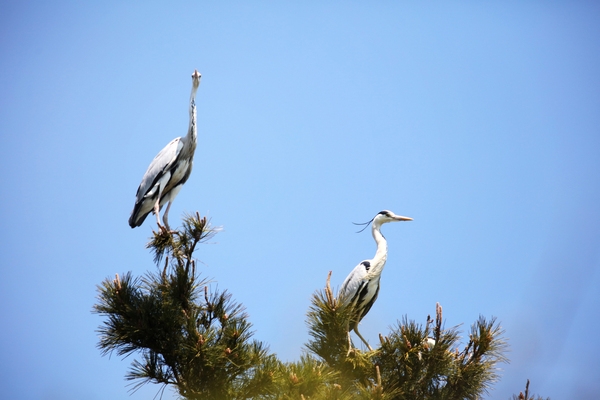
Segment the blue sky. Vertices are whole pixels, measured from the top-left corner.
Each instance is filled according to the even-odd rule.
[[[150,399],[159,387],[147,386],[130,396],[123,378],[131,359],[100,357],[95,331],[103,319],[91,313],[99,282],[127,270],[139,275],[155,268],[145,246],[154,224],[152,218],[134,231],[127,224],[141,177],[155,154],[174,137],[185,135],[191,74],[197,68],[203,75],[197,98],[199,141],[193,173],[171,208],[171,224],[177,225],[183,212],[200,211],[224,231],[198,251],[203,273],[245,306],[258,338],[284,360],[298,360],[308,336],[304,318],[313,292],[323,287],[329,270],[336,288],[359,261],[373,257],[375,245],[368,231],[358,234],[352,222],[366,222],[383,208],[414,218],[413,222],[383,226],[390,250],[379,299],[361,325],[361,332],[372,343],[403,315],[423,323],[441,302],[448,327],[461,324],[464,333],[479,315],[498,317],[509,338],[511,363],[502,365],[502,378],[488,398],[507,399],[531,379],[533,392],[554,398],[592,398],[599,394],[600,346],[594,336],[600,327],[598,307],[600,296],[600,6],[592,2],[377,2],[177,2],[169,7],[155,2],[21,2],[0,5],[0,127],[2,222],[0,300],[0,374],[5,397],[13,399]]]

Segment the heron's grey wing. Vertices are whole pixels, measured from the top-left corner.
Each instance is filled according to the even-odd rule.
[[[369,270],[365,266],[364,261],[356,266],[347,277],[341,287],[339,294],[340,300],[342,300],[344,303],[353,302],[360,289],[365,283],[365,278]]]
[[[149,166],[143,177],[136,194],[136,202],[142,201],[148,194],[152,192],[156,185],[170,168],[175,161],[182,147],[181,138],[178,137],[165,146],[155,157]]]
[[[154,204],[169,180],[171,175],[170,169],[176,161],[181,150],[182,145],[180,138],[176,138],[163,148],[152,161],[143,177],[136,194],[136,201],[129,219],[129,225],[133,228],[141,225],[149,213],[153,210]]]
[[[361,314],[359,315],[359,319],[361,319],[369,312],[378,296],[380,288],[379,284],[374,285],[369,285],[365,284],[359,291],[357,302],[362,310]]]

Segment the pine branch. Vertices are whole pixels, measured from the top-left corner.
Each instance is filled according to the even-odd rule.
[[[171,232],[165,231],[155,232],[148,245],[153,253],[157,266],[164,258],[164,265],[153,273],[148,273],[141,278],[133,278],[129,272],[112,280],[106,279],[98,288],[98,301],[92,310],[106,318],[98,330],[100,337],[98,345],[104,355],[115,351],[120,355],[137,354],[125,379],[132,381],[132,391],[149,382],[176,387],[180,395],[187,399],[232,399],[269,393],[277,365],[276,358],[268,353],[262,343],[252,340],[251,326],[242,306],[233,302],[228,292],[210,291],[207,280],[199,278],[193,256],[198,244],[209,240],[218,231],[197,214],[183,218],[183,229]]]
[[[183,226],[182,230],[172,231],[160,230],[157,232],[153,232],[153,236],[146,246],[149,250],[150,248],[154,254],[154,262],[158,264],[167,253],[174,256],[182,261],[185,260],[188,268],[197,244],[208,242],[222,229],[218,227],[212,227],[206,217],[200,217],[199,212],[194,215],[185,214],[183,220]]]
[[[345,386],[352,382],[361,382],[366,384],[369,376],[373,376],[374,370],[370,360],[370,354],[354,350],[348,353],[348,328],[352,315],[351,305],[339,302],[331,290],[330,283],[331,271],[328,276],[325,289],[314,294],[310,308],[307,314],[307,322],[311,338],[305,346],[308,350],[322,359],[328,365],[341,373],[340,383]]]
[[[521,392],[520,392],[518,396],[513,394],[512,399],[513,400],[550,400],[550,398],[549,397],[545,399],[540,396],[534,395],[530,396],[529,392],[529,388],[530,382],[528,378],[527,380],[525,389],[525,393]]]
[[[278,371],[276,381],[278,390],[276,398],[293,399],[305,398],[308,399],[320,398],[324,393],[329,391],[329,389],[337,380],[339,373],[334,371],[325,364],[316,360],[309,355],[303,355],[299,362],[294,362],[281,365]],[[340,389],[335,388],[337,392]]]
[[[405,318],[386,336],[380,335],[381,347],[372,352],[355,351],[348,353],[348,322],[351,317],[351,310],[337,302],[331,290],[328,277],[325,289],[314,294],[307,318],[311,338],[305,347],[340,375],[337,381],[342,387],[350,388],[353,398],[427,399],[475,399],[488,390],[497,378],[496,365],[507,360],[503,355],[505,343],[502,337],[503,332],[493,319],[488,322],[482,317],[472,326],[469,344],[461,354],[456,349],[459,339],[457,328],[444,329],[442,307],[437,303],[435,320],[428,317],[424,327]]]

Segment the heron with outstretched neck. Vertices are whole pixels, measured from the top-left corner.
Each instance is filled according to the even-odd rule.
[[[381,231],[381,226],[386,223],[404,221],[412,221],[412,218],[397,215],[388,210],[380,211],[370,222],[364,223],[365,227],[372,223],[372,234],[377,246],[376,254],[372,259],[363,261],[356,266],[347,277],[342,285],[338,297],[339,301],[343,304],[351,307],[351,317],[348,327],[348,338],[349,348],[348,353],[352,348],[350,333],[352,329],[371,351],[373,350],[358,330],[358,325],[371,308],[377,298],[380,288],[380,278],[387,259],[387,242]]]
[[[152,161],[143,177],[136,194],[136,201],[129,220],[129,225],[133,228],[141,226],[149,213],[153,212],[156,216],[159,229],[169,231],[168,214],[173,201],[191,174],[194,155],[197,143],[196,110],[195,98],[197,90],[200,84],[201,75],[196,69],[192,75],[192,87],[189,108],[189,124],[187,136],[175,138],[160,151]],[[164,204],[168,204],[163,216],[164,228],[160,223],[160,211]]]

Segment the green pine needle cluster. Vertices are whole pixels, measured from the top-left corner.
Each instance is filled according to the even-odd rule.
[[[482,317],[473,325],[468,342],[463,350],[459,350],[460,340],[457,328],[443,329],[442,307],[437,304],[435,320],[428,318],[424,326],[406,319],[396,324],[386,336],[380,335],[380,347],[371,352],[362,352],[356,349],[349,350],[346,330],[351,314],[347,308],[337,300],[330,288],[328,278],[326,288],[314,295],[308,317],[309,332],[311,339],[307,345],[307,349],[341,374],[339,380],[343,386],[350,386],[355,398],[366,391],[378,389],[383,397],[393,399],[479,399],[497,379],[497,364],[507,361],[503,354],[506,344],[502,336],[503,332],[494,319],[488,321]]]
[[[272,383],[272,374],[264,370],[278,364],[262,343],[252,340],[251,325],[241,305],[234,303],[227,292],[210,292],[207,280],[199,279],[192,256],[197,244],[212,237],[215,231],[205,219],[197,215],[185,217],[182,231],[170,232],[162,231],[155,233],[149,247],[153,249],[157,264],[165,256],[164,267],[141,278],[135,278],[129,273],[106,280],[100,285],[98,302],[93,311],[106,318],[99,330],[99,348],[105,353],[115,352],[119,355],[139,354],[139,359],[134,360],[126,379],[134,381],[133,389],[149,382],[175,386],[182,397],[188,399],[219,399],[252,398]]]
[[[211,239],[218,231],[205,218],[197,214],[185,216],[181,230],[155,232],[147,246],[153,252],[156,270],[136,278],[129,272],[103,281],[98,287],[98,300],[92,311],[103,317],[98,346],[104,354],[133,355],[134,359],[126,376],[134,390],[147,383],[162,384],[161,390],[171,386],[184,399],[334,400],[369,399],[393,400],[410,399],[478,399],[489,390],[497,379],[498,364],[506,361],[504,354],[506,345],[502,330],[495,319],[488,320],[482,317],[473,324],[466,344],[461,345],[457,328],[444,329],[441,306],[437,306],[435,319],[428,318],[423,326],[405,318],[394,326],[385,336],[380,335],[380,347],[366,353],[350,346],[347,330],[353,311],[338,301],[330,287],[328,278],[326,288],[315,292],[307,316],[309,340],[300,361],[283,363],[262,343],[253,339],[252,327],[242,306],[234,302],[227,291],[210,290],[208,280],[199,278],[194,257],[197,245]]]

